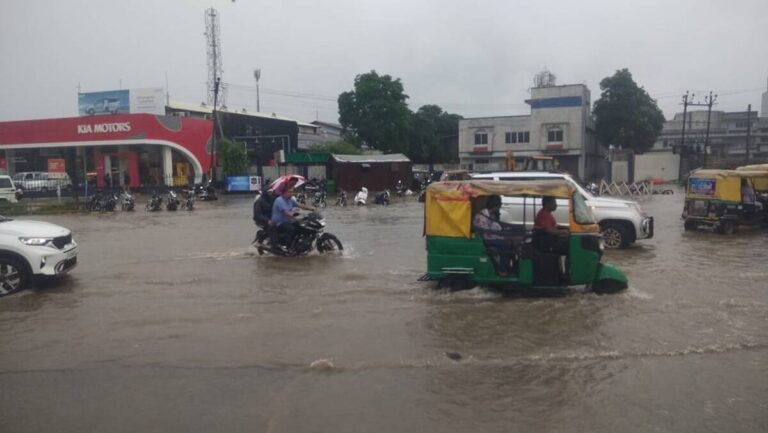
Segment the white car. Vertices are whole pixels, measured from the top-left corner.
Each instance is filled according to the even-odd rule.
[[[13,180],[17,188],[23,190],[44,192],[55,191],[59,188],[63,191],[68,191],[72,186],[71,179],[67,173],[53,172],[20,172],[13,175]]]
[[[9,176],[5,175],[0,175],[0,201],[5,201],[15,203],[22,198],[22,191],[16,188],[15,184]]]
[[[522,172],[502,172],[479,174],[472,175],[472,179],[505,180],[531,180],[564,179],[571,183],[584,197],[591,209],[596,221],[600,225],[606,248],[626,248],[637,240],[652,238],[654,233],[654,220],[644,212],[638,203],[634,201],[596,196],[586,190],[568,174],[562,173],[520,171]],[[526,206],[522,206],[522,199],[503,198],[503,208],[518,224],[524,217],[527,224],[532,225],[535,217],[534,212],[541,208],[540,199],[528,199]],[[556,220],[561,223],[568,223],[568,200],[557,200],[558,207],[554,214]]]
[[[8,219],[0,216],[0,297],[25,289],[33,277],[58,276],[66,273],[74,268],[77,264],[77,245],[72,236],[71,231],[63,227],[46,222]]]

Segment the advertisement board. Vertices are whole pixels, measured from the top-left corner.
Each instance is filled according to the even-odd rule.
[[[163,88],[146,88],[144,89],[132,89],[129,91],[130,109],[130,113],[143,113],[161,115],[165,115],[165,96],[163,92]]]
[[[715,193],[715,189],[716,183],[714,179],[709,179],[691,178],[689,181],[689,194],[702,195],[713,196]]]
[[[106,115],[125,114],[130,113],[129,90],[116,90],[111,91],[80,93],[78,96],[78,111],[80,116]]]
[[[165,97],[163,93],[163,88],[145,88],[143,89],[120,90],[80,93],[78,96],[78,112],[80,116],[87,116],[143,113],[161,115],[165,115]]]
[[[65,160],[63,159],[57,159],[51,158],[47,160],[48,164],[48,172],[57,172],[61,173],[65,172]]]
[[[229,192],[242,192],[259,191],[261,188],[261,178],[258,176],[231,176],[225,178],[225,190]]]

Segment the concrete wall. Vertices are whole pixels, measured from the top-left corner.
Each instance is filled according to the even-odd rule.
[[[629,165],[629,161],[613,161],[612,164],[611,178],[610,181],[615,182],[629,182],[629,170],[628,172]]]
[[[678,179],[679,161],[679,155],[674,154],[667,152],[660,152],[658,153],[648,153],[641,155],[635,155],[635,162],[634,177],[636,181],[640,181],[650,178],[660,178],[666,181],[673,181]]]

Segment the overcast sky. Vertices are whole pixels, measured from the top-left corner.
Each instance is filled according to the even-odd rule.
[[[227,106],[256,110],[254,68],[261,68],[261,110],[305,121],[320,120],[337,122],[337,94],[352,88],[355,75],[373,70],[402,80],[412,111],[429,102],[466,117],[527,114],[530,108],[524,103],[534,75],[545,67],[556,75],[558,84],[585,83],[591,89],[593,102],[600,96],[599,81],[625,66],[658,103],[668,118],[677,111],[685,89],[701,95],[710,90],[719,94],[717,109],[735,111],[760,109],[760,99],[768,84],[768,0],[700,1],[551,0],[547,1],[477,0],[382,1],[350,0],[3,0],[0,31],[0,121],[76,116],[78,85],[83,92],[166,86],[166,75],[171,100],[195,103],[205,101],[207,73],[204,10],[214,6],[220,14],[224,82],[229,84]]]

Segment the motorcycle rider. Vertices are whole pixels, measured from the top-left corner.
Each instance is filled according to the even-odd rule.
[[[280,248],[279,237],[279,233],[285,233],[289,242],[292,240],[295,229],[295,223],[298,221],[296,216],[293,215],[295,209],[298,208],[315,212],[314,207],[299,203],[293,198],[294,188],[289,185],[280,196],[275,199],[272,208],[271,219],[275,228],[270,234],[270,241],[273,247]]]
[[[256,197],[253,204],[253,220],[259,227],[263,227],[267,232],[271,238],[271,233],[274,229],[272,221],[272,208],[275,198],[274,190],[268,189]]]

